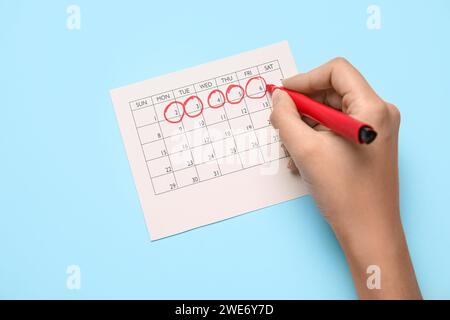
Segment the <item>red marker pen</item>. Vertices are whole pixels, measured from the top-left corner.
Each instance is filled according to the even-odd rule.
[[[376,139],[377,134],[372,127],[353,118],[346,114],[328,106],[322,104],[300,93],[282,87],[278,87],[272,84],[267,84],[266,88],[268,92],[272,93],[277,89],[285,91],[293,100],[300,114],[318,122],[338,134],[358,144],[370,144]]]

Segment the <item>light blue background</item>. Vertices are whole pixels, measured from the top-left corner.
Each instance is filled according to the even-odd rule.
[[[450,236],[449,187],[450,144],[448,140],[450,74],[450,1],[363,1],[202,1],[36,1],[0,0],[0,298],[352,298],[356,296],[345,259],[330,229],[321,217],[312,199],[306,197],[159,241],[150,242],[109,94],[110,89],[288,39],[301,71],[308,70],[336,56],[345,56],[361,69],[382,97],[398,105],[402,112],[400,155],[402,217],[419,282],[425,298],[450,298]],[[372,32],[366,28],[367,6],[378,3],[382,11],[382,30]],[[81,31],[71,31],[66,28],[66,7],[75,3],[81,7]],[[72,264],[81,266],[81,291],[66,289],[66,267]],[[191,203],[188,210],[195,210],[197,203]]]

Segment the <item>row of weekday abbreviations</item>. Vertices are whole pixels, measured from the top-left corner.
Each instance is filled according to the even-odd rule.
[[[228,74],[179,88],[154,95],[131,101],[130,103],[130,107],[133,111],[136,110],[151,106],[169,102],[178,98],[183,98],[193,94],[199,93],[205,91],[216,89],[222,86],[224,86],[254,77],[262,75],[273,71],[280,70],[279,64],[277,60],[274,61]]]

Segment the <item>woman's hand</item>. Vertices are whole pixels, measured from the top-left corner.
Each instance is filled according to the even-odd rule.
[[[273,111],[271,118],[272,125],[279,130],[282,141],[292,157],[291,167],[293,171],[298,171],[307,185],[319,208],[333,229],[346,254],[360,298],[421,298],[410,259],[400,219],[398,177],[398,134],[400,122],[400,113],[396,107],[380,98],[356,69],[344,59],[338,58],[308,73],[298,75],[285,80],[283,84],[286,88],[306,94],[313,98],[372,126],[378,133],[377,139],[370,145],[357,145],[337,135],[321,125],[300,116],[291,98],[284,91],[276,90],[273,94]],[[367,268],[373,264],[381,269],[381,290],[371,290],[366,286]]]

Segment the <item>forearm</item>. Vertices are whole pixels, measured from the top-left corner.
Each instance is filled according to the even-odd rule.
[[[400,122],[400,112],[394,105],[385,101],[375,92],[357,69],[344,59],[337,58],[307,73],[297,75],[282,82],[284,87],[307,95],[370,125],[378,132],[377,139],[370,146],[361,146],[351,143],[331,132],[324,125],[304,121],[298,113],[294,101],[284,91],[276,90],[273,94],[273,111],[271,115],[271,123],[279,132],[284,145],[288,150],[295,164],[293,167],[298,170],[322,213],[332,227],[347,257],[359,296],[363,299],[420,299],[421,297],[409,254],[399,214],[398,161],[397,153]],[[381,281],[369,282],[377,277]]]
[[[353,278],[358,294],[361,299],[422,299],[421,294],[418,286],[400,219],[399,218],[395,221],[377,220],[368,222],[364,227],[344,233],[340,231],[336,233],[347,258]],[[367,272],[370,266],[381,272],[375,276],[380,276],[380,288],[374,288],[368,285],[367,281],[371,274]]]

